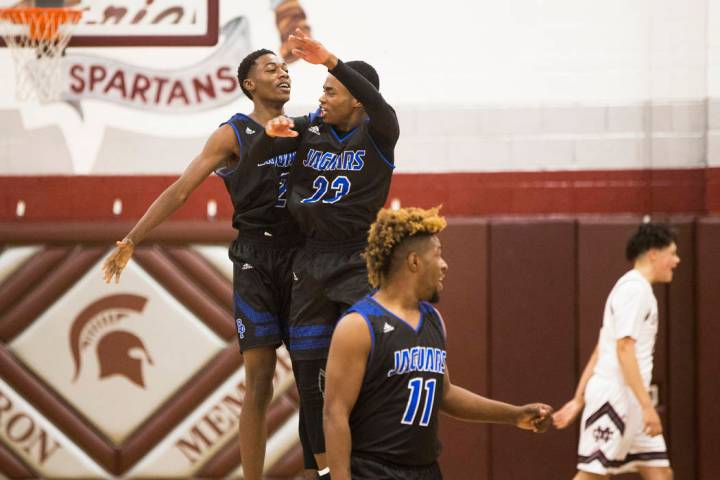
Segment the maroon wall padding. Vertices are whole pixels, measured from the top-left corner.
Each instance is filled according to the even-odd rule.
[[[490,367],[491,397],[517,404],[540,401],[556,406],[567,399],[576,383],[576,328],[575,315],[576,281],[575,277],[576,231],[574,220],[500,220],[491,223],[490,236]],[[572,436],[552,431],[543,435],[521,431],[509,426],[493,426],[491,442],[491,474],[494,479],[571,478],[574,470],[575,440]]]
[[[578,277],[578,365],[577,378],[578,380],[598,340],[599,331],[602,325],[604,309],[607,297],[617,280],[633,266],[625,258],[625,243],[641,221],[640,217],[623,217],[610,222],[606,219],[583,219],[578,222],[578,263],[577,267]]]
[[[452,382],[479,394],[487,396],[489,388],[488,369],[488,334],[489,328],[487,312],[488,272],[488,228],[486,222],[481,220],[455,221],[441,236],[443,255],[449,267],[438,309],[443,316],[448,333],[448,365]],[[472,478],[489,478],[489,426],[463,422],[441,414],[440,421],[441,442],[444,446],[440,461],[445,478],[451,479]]]
[[[720,393],[720,218],[698,220],[697,233],[697,316],[698,320],[697,337],[697,370],[696,383],[698,390],[698,408],[697,413],[698,423],[698,471],[700,480],[715,480],[720,478],[720,455],[718,455],[718,441],[720,429],[720,415],[718,415],[718,400]]]
[[[695,233],[695,221],[691,218],[675,218],[670,221],[676,231],[678,251],[681,261],[675,271],[672,282],[667,290],[667,304],[666,315],[660,317],[660,326],[666,326],[666,352],[668,360],[667,383],[660,396],[666,407],[663,426],[665,430],[671,462],[675,473],[675,478],[697,479],[696,374],[696,330],[695,289],[696,270],[694,237]]]
[[[579,379],[598,341],[606,301],[608,295],[619,278],[631,268],[632,264],[625,259],[625,244],[641,221],[640,217],[629,216],[611,219],[603,218],[581,219],[578,223],[577,290],[577,323],[578,327],[576,376],[575,387],[568,394],[568,401],[573,395]],[[572,433],[575,447],[572,458],[563,461],[574,470],[580,423],[579,418],[567,431]],[[620,478],[638,478],[633,476],[621,476]]]
[[[448,327],[448,362],[453,382],[483,395],[514,403],[541,401],[559,408],[572,396],[583,367],[597,340],[605,300],[616,280],[632,266],[624,258],[625,243],[640,222],[638,215],[576,218],[453,219],[441,238],[449,270],[439,307]],[[676,479],[716,480],[720,478],[720,458],[716,451],[720,419],[716,411],[720,388],[720,316],[720,218],[670,217],[670,223],[677,229],[680,263],[671,286],[659,285],[655,288],[661,318],[653,382],[660,386],[661,413]],[[447,479],[571,479],[575,471],[577,424],[564,431],[536,435],[506,426],[471,425],[441,415],[441,437],[445,448],[440,460]],[[128,226],[107,224],[37,225],[19,223],[12,228],[0,225],[0,242],[27,244],[44,240],[49,245],[86,244],[102,252]],[[224,222],[171,222],[159,228],[154,239],[165,245],[200,241],[223,242],[232,239],[232,232]],[[214,382],[214,373],[205,371],[197,381]],[[33,393],[25,397],[36,406],[45,401]],[[0,331],[7,327],[7,316],[0,315]],[[0,471],[5,460],[0,450]],[[13,282],[10,277],[0,290]],[[195,269],[192,277],[204,270]]]

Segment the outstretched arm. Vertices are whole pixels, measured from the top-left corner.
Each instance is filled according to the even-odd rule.
[[[312,64],[321,64],[327,67],[330,74],[336,77],[363,106],[370,119],[369,127],[372,137],[385,153],[393,148],[399,137],[399,124],[394,109],[388,104],[374,85],[360,74],[339,60],[334,54],[330,52],[318,41],[311,38],[299,29],[288,38],[293,47],[293,54]]]
[[[538,403],[517,406],[486,398],[471,392],[450,382],[449,369],[445,369],[443,398],[440,408],[442,412],[459,419],[469,421],[515,425],[519,428],[540,432],[546,431],[550,424],[552,409],[549,405]]]
[[[371,347],[371,341],[369,329],[363,317],[356,313],[351,313],[340,320],[333,334],[326,369],[326,383],[324,407],[324,429],[327,458],[332,478],[336,480],[350,480],[351,433],[349,423],[350,414],[357,400],[365,373],[366,363]]]
[[[109,283],[114,277],[117,283],[123,270],[134,252],[134,248],[156,227],[166,219],[182,205],[193,191],[216,169],[232,158],[239,156],[239,150],[233,129],[228,125],[223,125],[212,134],[200,154],[193,160],[182,174],[179,179],[162,192],[123,240],[116,242],[116,249],[105,261],[102,268],[105,283]]]
[[[309,120],[308,116],[291,118],[281,115],[268,121],[262,134],[258,136],[249,147],[248,154],[248,158],[251,163],[258,164],[276,155],[288,153],[297,150],[301,138],[300,134],[309,126]]]
[[[553,423],[556,428],[560,429],[564,429],[574,421],[582,411],[584,407],[584,395],[586,386],[593,373],[598,357],[598,347],[597,344],[586,365],[576,389],[574,397],[569,401],[559,410],[553,414]]]

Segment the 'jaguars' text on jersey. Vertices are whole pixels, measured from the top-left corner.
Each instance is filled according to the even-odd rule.
[[[375,144],[368,130],[368,122],[364,121],[354,129],[340,136],[332,125],[324,123],[318,115],[309,115],[310,127],[303,132],[303,137],[297,152],[296,163],[291,172],[291,184],[288,207],[304,233],[311,239],[330,241],[364,240],[370,225],[374,220],[378,210],[383,207],[389,190],[393,166],[392,159],[388,159]]]
[[[232,200],[234,209],[232,225],[243,235],[272,236],[298,236],[298,230],[287,209],[288,180],[290,169],[295,159],[295,151],[274,156],[259,162],[252,162],[246,154],[256,135],[263,133],[263,127],[251,118],[243,114],[236,114],[225,123],[232,127],[240,146],[241,156],[234,165],[216,170],[217,174],[222,177]]]
[[[355,405],[350,415],[350,429],[352,433],[352,455],[408,466],[420,466],[429,465],[436,461],[440,448],[437,432],[437,415],[443,396],[444,375],[446,368],[446,346],[444,329],[441,318],[433,306],[426,302],[419,303],[421,316],[417,329],[387,310],[369,295],[357,303],[345,313],[357,313],[363,316],[370,330],[372,344],[362,385]]]

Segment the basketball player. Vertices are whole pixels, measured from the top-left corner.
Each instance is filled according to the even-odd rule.
[[[545,431],[550,424],[552,407],[537,403],[518,407],[486,398],[452,384],[446,361],[446,331],[441,315],[429,302],[437,302],[448,267],[442,256],[441,243],[437,235],[447,224],[438,214],[438,209],[427,210],[409,208],[397,210],[381,210],[371,228],[365,256],[371,285],[379,290],[354,304],[339,322],[333,336],[327,363],[326,396],[324,409],[328,459],[333,480],[442,479],[436,459],[439,454],[437,411],[465,420],[508,424],[535,431]]]
[[[294,153],[265,158],[258,162],[250,162],[246,154],[253,137],[258,136],[268,120],[282,114],[284,104],[289,100],[291,83],[285,62],[269,50],[262,49],[249,54],[238,66],[238,81],[245,95],[253,101],[253,110],[249,115],[237,114],[221,125],[210,137],[202,151],[190,164],[177,181],[162,193],[104,263],[104,280],[109,283],[114,276],[117,282],[136,246],[156,227],[180,207],[201,182],[213,172],[222,177],[234,206],[233,225],[240,233],[228,251],[234,266],[234,310],[239,341],[244,360],[246,390],[240,418],[240,441],[244,478],[252,480],[261,478],[265,452],[266,436],[265,415],[273,393],[272,380],[276,363],[276,350],[285,336],[291,286],[291,263],[301,236],[287,211],[286,182],[290,165],[294,159]]]
[[[394,148],[399,136],[399,125],[395,112],[379,93],[379,77],[374,68],[363,61],[342,62],[319,42],[296,30],[289,40],[297,57],[314,64],[322,64],[328,68],[329,74],[324,84],[318,112],[309,116],[309,124],[299,126],[285,116],[274,119],[266,125],[265,133],[251,148],[250,157],[258,159],[266,157],[274,144],[273,137],[294,137],[297,142],[297,159],[291,173],[288,208],[308,240],[293,262],[293,285],[289,335],[289,347],[299,390],[304,428],[322,476],[326,470],[325,449],[322,427],[324,368],[333,328],[342,312],[369,292],[366,267],[361,255],[367,242],[367,232],[378,211],[385,203],[394,166]]]
[[[674,269],[680,262],[673,232],[664,224],[642,224],[626,245],[626,258],[635,265],[619,279],[608,296],[598,343],[581,377],[574,398],[553,415],[553,423],[558,429],[566,428],[582,412],[576,480],[606,479],[613,474],[639,471],[644,480],[670,480],[673,475],[670,466],[660,420],[648,391],[652,377],[653,353],[658,327],[658,307],[652,288],[654,283],[670,283]]]

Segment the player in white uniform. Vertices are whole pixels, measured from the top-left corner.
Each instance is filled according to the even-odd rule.
[[[662,431],[661,422],[648,392],[652,374],[654,348],[658,327],[658,313],[657,302],[652,290],[652,284],[671,282],[674,268],[679,264],[674,234],[666,225],[643,224],[627,243],[626,257],[635,264],[633,268],[619,279],[608,296],[598,343],[581,377],[574,397],[552,416],[556,428],[564,428],[573,422],[582,410],[576,480],[606,479],[612,474],[639,472],[644,480],[670,480],[673,476]]]

